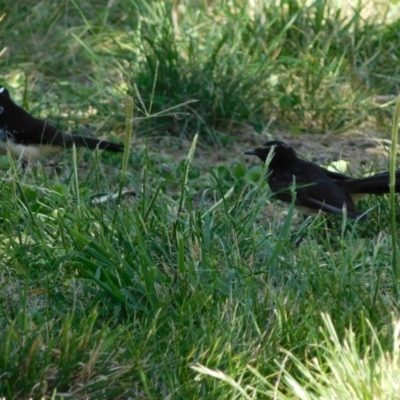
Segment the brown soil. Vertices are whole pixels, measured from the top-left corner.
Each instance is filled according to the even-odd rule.
[[[353,130],[343,134],[304,134],[296,135],[283,131],[275,131],[271,133],[259,133],[248,127],[232,133],[232,137],[239,138],[226,146],[209,145],[199,138],[196,149],[193,163],[202,168],[214,167],[223,164],[230,164],[240,162],[251,164],[258,162],[257,158],[244,156],[244,151],[259,146],[269,140],[281,140],[289,144],[304,158],[321,165],[327,165],[335,161],[343,160],[348,163],[350,174],[358,176],[365,172],[387,170],[388,166],[388,153],[391,139],[383,137],[382,133],[365,129],[357,131]],[[186,158],[191,145],[193,141],[183,138],[167,136],[163,137],[153,138],[151,146],[158,149],[175,160],[179,161]]]

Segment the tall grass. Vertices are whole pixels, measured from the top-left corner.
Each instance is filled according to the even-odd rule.
[[[247,167],[227,142],[241,140],[242,124],[260,128],[266,123],[290,130],[338,131],[376,117],[387,124],[391,117],[390,105],[377,109],[369,96],[396,93],[397,50],[393,48],[397,24],[364,17],[361,7],[348,14],[325,0],[306,4],[292,0],[277,2],[257,1],[254,6],[238,1],[167,2],[122,0],[118,2],[6,2],[0,23],[1,83],[11,88],[15,100],[38,116],[50,118],[59,128],[105,138],[116,136],[130,145],[123,156],[75,149],[60,156],[64,169],[58,175],[37,164],[22,172],[15,161],[2,156],[0,188],[0,395],[9,398],[163,398],[311,398],[350,391],[361,384],[347,385],[343,377],[356,376],[370,384],[378,398],[389,398],[388,382],[396,383],[398,327],[392,323],[398,319],[387,198],[367,199],[359,207],[371,210],[368,222],[332,221],[333,229],[327,229],[322,218],[298,225],[294,209],[265,213],[272,200],[261,164]],[[93,203],[93,199],[107,193],[120,193],[116,200]],[[222,165],[214,155],[229,151],[228,161]],[[135,189],[135,198],[121,195],[126,187]],[[220,144],[206,143],[214,137]],[[128,92],[129,104],[122,103]]]

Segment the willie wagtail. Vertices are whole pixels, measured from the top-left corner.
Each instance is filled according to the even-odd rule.
[[[272,150],[269,167],[268,183],[275,196],[283,202],[290,203],[292,199],[290,189],[295,181],[296,198],[295,203],[297,209],[306,215],[316,214],[320,211],[333,214],[342,215],[345,207],[348,217],[352,218],[365,217],[362,212],[355,208],[355,203],[366,194],[382,194],[390,192],[389,185],[390,180],[389,171],[358,179],[354,179],[346,175],[325,169],[313,163],[299,158],[293,148],[281,141],[269,141],[262,146],[245,152],[245,154],[258,156],[264,163]],[[400,192],[400,169],[396,173],[396,181],[395,192]]]
[[[15,156],[22,159],[23,161],[36,160],[45,154],[54,152],[57,148],[70,147],[74,144],[78,147],[86,147],[90,149],[98,148],[114,152],[122,152],[124,147],[121,145],[98,139],[76,135],[65,134],[47,122],[34,117],[13,102],[7,89],[0,85],[0,153],[5,154],[9,151]]]

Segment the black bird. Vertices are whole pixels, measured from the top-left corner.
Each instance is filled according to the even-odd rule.
[[[43,155],[55,152],[59,148],[72,147],[74,143],[78,147],[86,147],[90,149],[98,148],[114,152],[122,152],[124,147],[121,145],[98,139],[76,135],[65,134],[52,125],[45,121],[34,117],[22,108],[15,104],[11,98],[8,90],[4,87],[0,86],[0,153],[6,154],[8,150],[15,156],[25,161],[38,159]]]
[[[354,179],[346,175],[325,169],[313,163],[299,158],[293,148],[280,141],[269,141],[262,146],[245,152],[245,154],[258,156],[264,163],[271,152],[269,167],[268,183],[275,196],[283,202],[290,203],[292,198],[290,189],[295,181],[296,200],[294,205],[305,215],[315,214],[321,211],[327,213],[342,215],[344,207],[349,218],[367,217],[355,207],[355,203],[366,194],[382,194],[390,192],[389,184],[390,180],[389,171],[358,179]],[[396,173],[396,181],[395,192],[400,192],[400,169]]]

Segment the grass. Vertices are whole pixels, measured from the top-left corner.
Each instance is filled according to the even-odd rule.
[[[399,391],[398,309],[388,198],[370,198],[361,202],[360,209],[371,209],[368,222],[333,220],[334,229],[328,232],[321,216],[308,224],[298,223],[293,208],[282,214],[270,195],[263,165],[248,166],[233,150],[238,142],[244,147],[249,129],[300,133],[304,131],[339,133],[354,126],[379,126],[381,136],[390,133],[394,104],[377,105],[372,99],[377,95],[398,94],[397,24],[376,5],[373,17],[362,4],[345,12],[326,0],[304,4],[299,1],[255,2],[253,8],[245,2],[152,2],[125,0],[117,2],[6,2],[0,24],[1,84],[9,87],[15,100],[38,116],[46,117],[63,129],[132,143],[125,156],[73,150],[60,156],[64,169],[57,175],[39,163],[22,172],[8,156],[1,157],[0,238],[0,395],[6,398],[171,398],[175,399],[246,398],[312,399],[321,397],[397,399]],[[93,199],[112,192],[120,196],[96,205]],[[136,196],[122,196],[123,188],[134,188]],[[271,201],[276,212],[272,216],[264,211]]]

